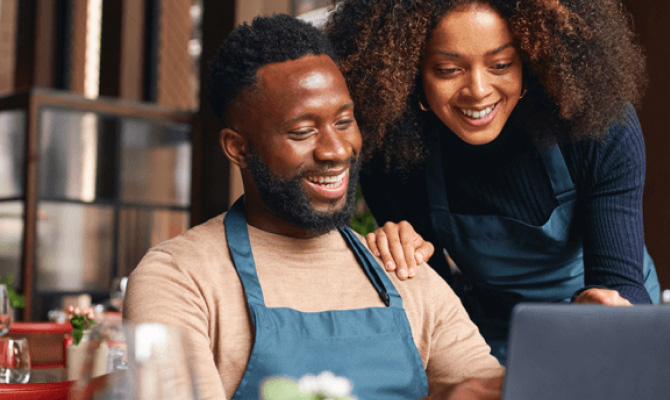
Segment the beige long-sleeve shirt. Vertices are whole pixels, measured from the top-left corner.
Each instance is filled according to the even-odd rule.
[[[244,374],[253,343],[253,328],[242,286],[229,254],[221,215],[185,233],[150,250],[130,277],[124,308],[124,317],[132,323],[153,322],[182,327],[198,376],[200,394],[203,399],[231,398]],[[335,231],[313,239],[297,239],[270,233],[248,226],[251,244],[264,297],[267,307],[288,307],[307,312],[384,306],[374,287],[339,232]],[[450,287],[428,265],[421,265],[415,278],[405,281],[399,281],[393,273],[388,274],[402,297],[414,340],[426,369],[431,394],[445,385],[461,381],[469,377],[490,377],[502,374],[502,369]]]

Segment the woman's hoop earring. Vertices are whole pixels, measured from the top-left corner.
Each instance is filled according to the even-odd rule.
[[[525,96],[527,92],[527,88],[524,87],[522,92],[520,96],[519,95],[519,99],[521,99]]]
[[[430,108],[429,108],[425,106],[424,105],[421,100],[420,98],[418,102],[419,104],[419,106],[422,111],[426,112],[430,111]]]

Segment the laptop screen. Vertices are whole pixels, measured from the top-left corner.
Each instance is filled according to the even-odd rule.
[[[503,390],[503,400],[570,400],[575,399],[602,400],[670,400],[670,306],[654,305],[640,305],[632,307],[610,307],[595,305],[551,304],[524,303],[515,307],[512,316],[505,383]]]

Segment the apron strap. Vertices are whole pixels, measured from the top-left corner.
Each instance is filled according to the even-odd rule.
[[[385,272],[382,270],[377,261],[349,228],[345,226],[339,228],[340,232],[362,265],[366,273],[378,292],[383,302],[388,306],[396,308],[402,308],[402,300],[399,294]]]
[[[265,307],[262,289],[257,274],[248,232],[243,200],[245,196],[241,196],[232,206],[224,218],[225,231],[229,250],[235,267],[242,283],[248,303]],[[402,299],[386,274],[381,268],[376,260],[355,235],[348,227],[341,227],[339,230],[363,267],[365,272],[377,290],[382,300],[388,306],[402,309]]]
[[[576,190],[563,156],[558,144],[554,144],[554,145],[542,152],[541,156],[551,183],[552,188],[559,205],[563,204],[576,198]]]
[[[224,218],[225,231],[229,250],[235,267],[242,283],[248,303],[259,305],[265,307],[263,294],[257,274],[249,237],[244,209],[243,195],[232,206]]]
[[[433,211],[449,212],[448,198],[444,181],[440,141],[438,136],[433,132],[426,137],[426,145],[429,150],[429,154],[426,161],[426,169],[425,174],[430,207]],[[548,175],[555,196],[559,205],[576,198],[576,190],[563,156],[557,143],[541,153],[542,160]]]

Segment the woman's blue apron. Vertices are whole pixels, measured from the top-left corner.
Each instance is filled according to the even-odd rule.
[[[437,247],[444,247],[468,282],[455,288],[473,320],[492,349],[492,353],[504,364],[506,357],[506,348],[510,314],[513,306],[522,301],[543,302],[569,302],[576,291],[584,287],[584,271],[582,237],[575,234],[571,226],[577,199],[576,191],[559,147],[555,145],[543,152],[542,160],[550,180],[558,205],[544,225],[535,226],[507,217],[484,215],[464,215],[450,213],[447,194],[444,181],[440,142],[429,145],[431,151],[426,164],[426,175],[431,221],[439,242]],[[645,286],[653,301],[659,303],[660,289],[653,262],[644,247],[644,268]]]
[[[409,323],[402,305],[402,299],[386,274],[369,252],[347,227],[340,228],[340,232],[358,259],[386,306],[349,310],[343,310],[307,313],[287,308],[269,308],[265,306],[262,290],[257,275],[248,233],[242,197],[234,204],[225,217],[224,221],[228,245],[231,255],[244,289],[252,321],[255,326],[255,340],[247,367],[233,399],[254,399],[259,397],[259,388],[265,378],[281,376],[297,379],[307,374],[317,375],[326,370],[350,380],[353,384],[353,395],[360,399],[416,399],[428,395],[428,383],[420,355],[413,340]]]

